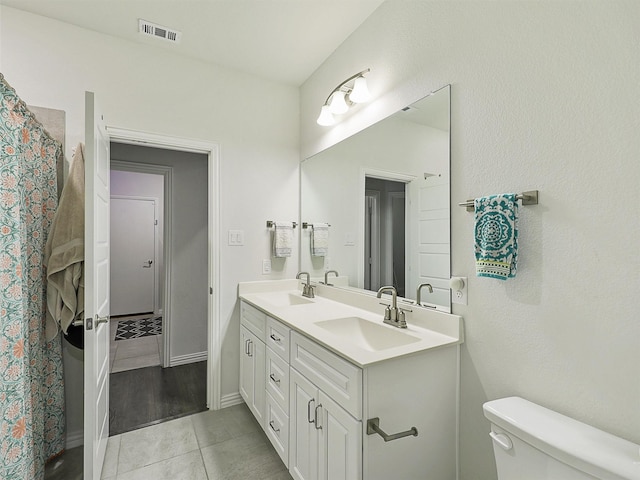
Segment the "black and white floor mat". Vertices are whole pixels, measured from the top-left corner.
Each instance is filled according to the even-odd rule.
[[[121,340],[137,338],[148,336],[162,334],[162,317],[151,317],[149,318],[131,320],[122,320],[118,322],[118,324],[115,336],[115,340]]]

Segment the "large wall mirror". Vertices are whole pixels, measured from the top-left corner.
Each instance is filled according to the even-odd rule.
[[[449,287],[450,267],[450,86],[446,85],[411,105],[358,133],[302,162],[301,173],[301,221],[308,227],[301,229],[301,270],[309,272],[315,280],[322,281],[327,270],[337,270],[340,277],[330,276],[328,281],[335,286],[376,291],[382,286],[395,285],[399,295],[407,299],[416,300],[418,286],[426,282],[432,286],[433,293],[423,286],[420,299],[424,306],[450,312],[451,308]],[[314,224],[329,224],[328,247],[324,256],[312,255],[311,247]]]

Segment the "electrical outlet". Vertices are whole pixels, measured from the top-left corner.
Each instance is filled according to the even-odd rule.
[[[467,277],[452,277],[450,280],[450,286],[452,293],[452,303],[457,304],[468,305]]]
[[[262,263],[262,274],[265,275],[270,274],[271,272],[271,260],[269,259],[264,259]]]

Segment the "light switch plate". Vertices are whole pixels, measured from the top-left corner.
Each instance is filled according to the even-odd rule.
[[[270,274],[271,272],[271,260],[269,259],[263,259],[262,266],[262,273],[263,275]]]
[[[355,237],[353,233],[346,233],[345,236],[345,240],[344,245],[347,246],[355,246]]]
[[[228,233],[228,245],[231,246],[243,246],[244,244],[244,231],[242,230],[229,230]]]

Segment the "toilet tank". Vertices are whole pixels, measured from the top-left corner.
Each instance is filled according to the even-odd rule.
[[[640,446],[518,397],[509,397],[488,402],[483,405],[485,417],[491,421],[491,435],[499,480],[590,480],[594,479],[619,480],[640,480]]]

